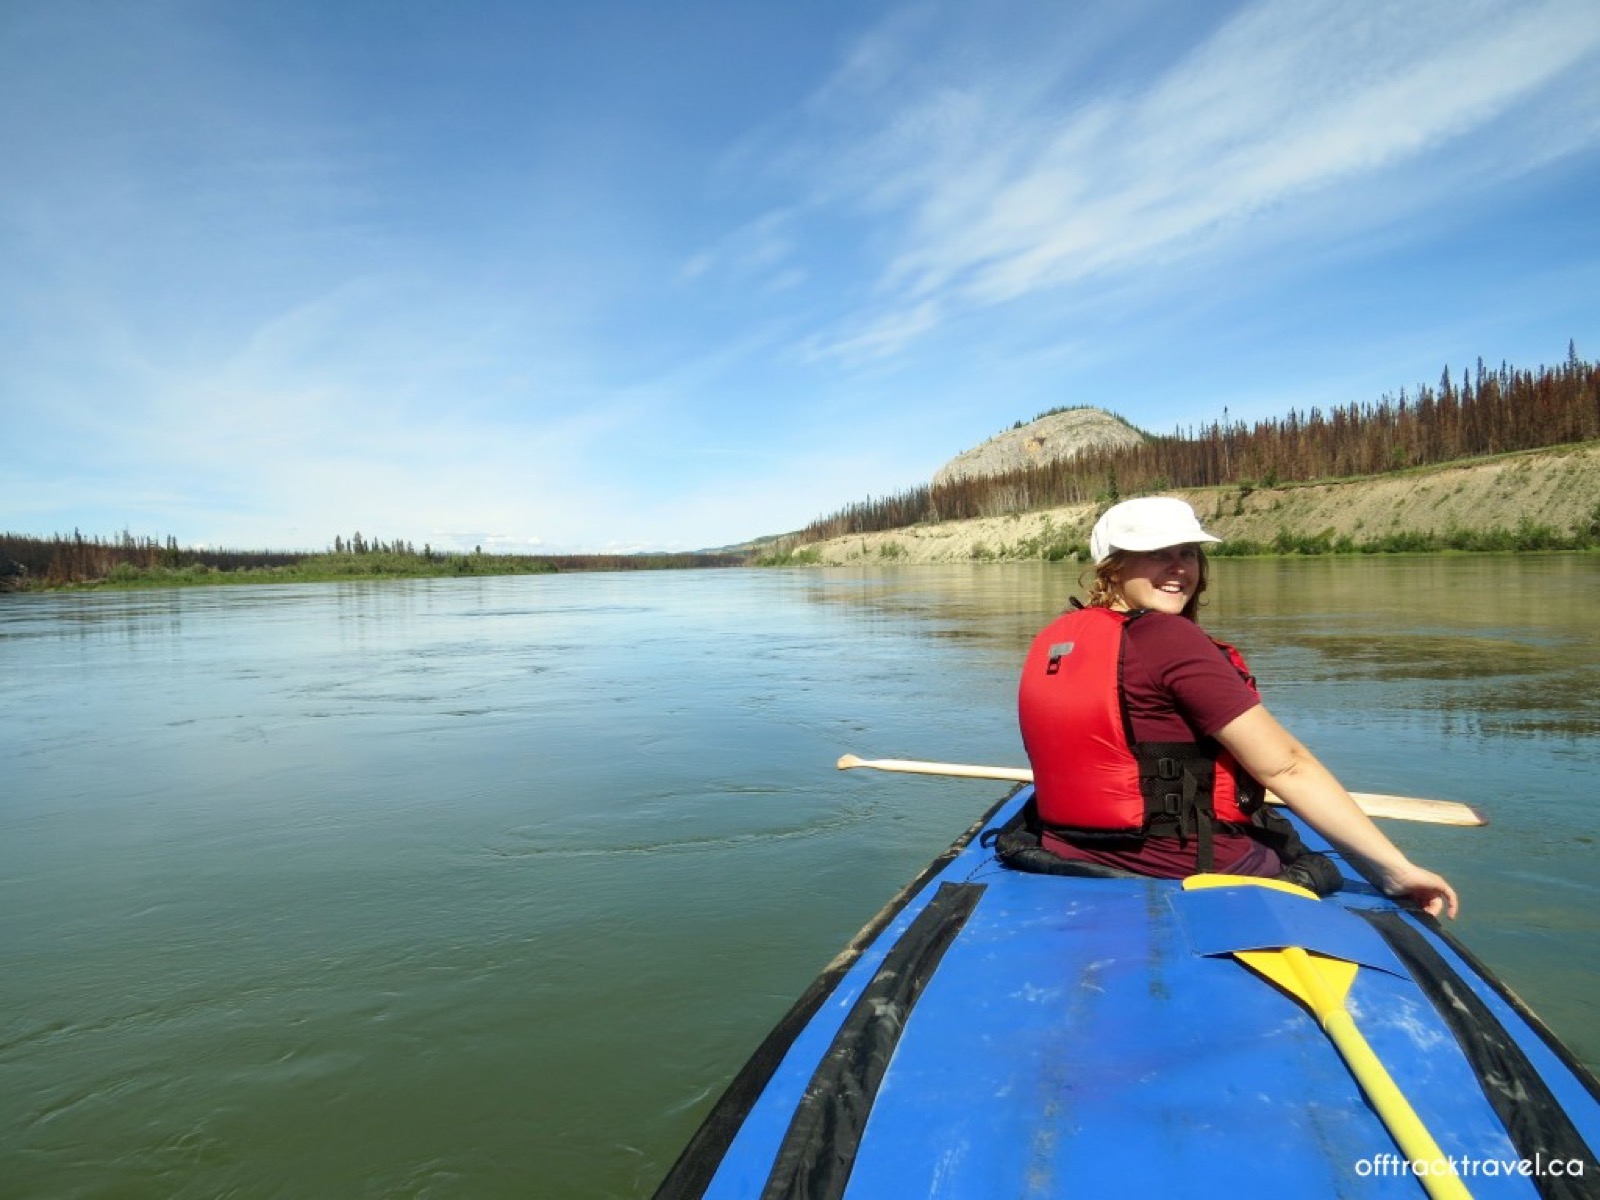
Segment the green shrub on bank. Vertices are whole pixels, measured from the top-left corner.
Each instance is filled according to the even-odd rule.
[[[753,565],[764,567],[804,566],[819,565],[823,562],[820,548],[812,546],[804,546],[794,549],[779,550],[753,560]]]
[[[378,552],[311,555],[297,566],[299,579],[320,581],[350,578],[425,577],[472,575],[546,574],[557,572],[557,567],[548,560],[518,556],[472,554],[419,556],[414,554]]]
[[[1377,554],[1457,552],[1521,552],[1600,549],[1600,508],[1593,521],[1570,534],[1525,518],[1512,528],[1498,526],[1480,530],[1406,531],[1385,534],[1359,541],[1331,530],[1316,534],[1300,534],[1281,528],[1271,542],[1264,543],[1249,539],[1229,539],[1207,550],[1212,557],[1307,556],[1334,554]]]
[[[1046,561],[1057,561],[1086,558],[1088,554],[1087,544],[1077,538],[1070,529],[1058,529],[1048,514],[1043,520],[1040,531],[1032,537],[1019,540],[1016,547],[1017,556],[1026,559],[1042,559]]]
[[[243,584],[325,582],[359,579],[418,578],[476,575],[490,576],[556,573],[559,568],[549,560],[529,557],[473,554],[424,556],[400,552],[334,553],[308,555],[291,564],[220,570],[208,564],[139,567],[129,562],[118,563],[100,580],[88,580],[69,586],[166,587]]]

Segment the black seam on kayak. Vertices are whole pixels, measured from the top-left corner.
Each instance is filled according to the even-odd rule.
[[[845,975],[878,936],[932,880],[971,843],[1021,787],[1017,787],[1003,797],[889,901],[818,976],[761,1043],[712,1108],[654,1194],[654,1200],[692,1200],[704,1194],[750,1110],[763,1093],[795,1039],[829,998]]]
[[[874,1100],[911,1012],[953,940],[964,926],[985,890],[983,884],[944,883],[899,939],[853,1007],[811,1079],[791,1121],[762,1192],[762,1200],[835,1200],[844,1193]]]
[[[1473,989],[1428,940],[1397,911],[1365,911],[1360,914],[1377,929],[1405,965],[1453,1033],[1520,1157],[1530,1162],[1579,1159],[1586,1163],[1585,1175],[1574,1177],[1538,1173],[1533,1178],[1540,1195],[1551,1200],[1582,1200],[1593,1195],[1590,1182],[1600,1170],[1596,1157],[1526,1053]],[[1496,985],[1494,976],[1473,964],[1486,981]]]
[[[1459,941],[1431,915],[1419,911],[1413,914],[1414,918],[1444,943],[1500,996],[1544,1043],[1549,1051],[1560,1060],[1596,1101],[1600,1103],[1600,1080],[1576,1056],[1526,1003],[1514,992],[1474,953]]]

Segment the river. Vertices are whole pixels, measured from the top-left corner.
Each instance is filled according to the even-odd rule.
[[[24,1197],[612,1197],[648,1195],[720,1089],[815,974],[892,893],[1004,790],[998,785],[833,770],[840,753],[1023,765],[1014,716],[1015,674],[1028,639],[1075,591],[1077,569],[1059,563],[937,567],[640,573],[0,596],[0,1195]],[[1463,800],[1493,815],[1487,829],[1389,824],[1412,857],[1449,875],[1464,899],[1456,930],[1592,1067],[1600,1063],[1600,877],[1591,822],[1600,726],[1600,555],[1528,555],[1217,562],[1206,626],[1245,650],[1271,709],[1354,789]]]

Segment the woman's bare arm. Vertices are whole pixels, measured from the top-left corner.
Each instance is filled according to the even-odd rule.
[[[1287,806],[1342,851],[1365,860],[1371,867],[1388,895],[1408,895],[1433,916],[1445,912],[1454,919],[1459,908],[1456,893],[1445,879],[1412,863],[1360,809],[1333,775],[1260,704],[1225,725],[1215,736],[1247,772],[1284,800]]]

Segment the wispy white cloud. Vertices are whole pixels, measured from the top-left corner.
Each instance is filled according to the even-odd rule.
[[[811,362],[834,359],[862,362],[890,356],[939,326],[942,319],[942,306],[937,299],[924,299],[911,304],[889,305],[879,312],[857,314],[856,323],[845,332],[810,338],[803,349],[802,358]]]
[[[1201,43],[1143,82],[1083,88],[1067,72],[1087,67],[1069,55],[1051,70],[1065,31],[1002,70],[982,73],[942,43],[938,21],[899,16],[862,39],[817,97],[808,156],[827,181],[818,185],[821,205],[852,206],[876,217],[885,252],[875,295],[823,339],[827,352],[847,360],[893,354],[961,313],[1115,274],[1157,272],[1207,246],[1249,247],[1308,200],[1349,188],[1363,203],[1316,213],[1343,225],[1315,231],[1327,237],[1403,213],[1448,189],[1482,186],[1536,169],[1554,157],[1596,145],[1600,66],[1600,9],[1584,0],[1350,5],[1331,0],[1264,0],[1243,7]],[[841,127],[825,118],[844,99],[871,115],[860,125]],[[1372,184],[1392,180],[1393,194],[1380,196]],[[1053,10],[1070,23],[1074,9]]]
[[[792,212],[776,209],[736,229],[711,246],[696,253],[682,268],[683,277],[695,281],[708,281],[745,290],[785,290],[804,281],[806,273],[796,259],[798,247]]]

